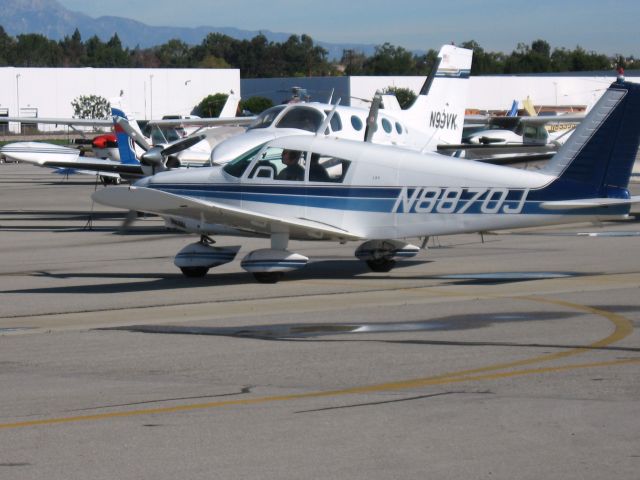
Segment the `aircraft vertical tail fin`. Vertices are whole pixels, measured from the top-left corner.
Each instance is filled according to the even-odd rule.
[[[424,149],[435,149],[436,144],[457,144],[461,142],[472,57],[473,51],[451,45],[444,45],[438,55],[438,59],[413,105],[404,112],[403,118],[410,124],[422,131],[426,131],[430,139],[429,145],[425,145]]]
[[[581,123],[577,127],[572,135],[545,167],[542,172],[557,176],[557,180],[544,189],[545,194],[554,196],[558,199],[569,198],[613,198],[622,199],[629,198],[628,186],[632,170],[640,143],[640,126],[637,121],[640,116],[640,85],[620,80],[611,85]]]
[[[236,117],[240,100],[240,97],[235,94],[232,90],[228,96],[226,101],[219,115],[219,118],[231,118]]]
[[[518,112],[518,101],[514,99],[512,105],[510,109],[506,114],[507,117],[513,117],[517,116]]]
[[[120,103],[118,102],[112,102],[111,110],[114,123],[114,130],[117,140],[121,163],[126,164],[135,165],[140,163],[137,156],[133,139],[132,139],[115,120],[119,117],[127,120],[132,127],[142,134],[137,123],[133,118],[129,119],[121,105],[115,106],[114,103]]]

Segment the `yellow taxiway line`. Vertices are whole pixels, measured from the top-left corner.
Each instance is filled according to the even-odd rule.
[[[521,300],[552,304],[606,318],[613,324],[614,330],[610,335],[586,346],[512,362],[509,362],[422,378],[404,380],[373,385],[334,390],[231,400],[134,410],[109,412],[98,414],[44,419],[0,424],[0,429],[5,429],[92,421],[126,417],[163,414],[224,407],[229,406],[239,406],[298,400],[303,399],[384,392],[411,389],[473,381],[489,380],[559,372],[590,368],[607,367],[640,363],[640,357],[635,358],[567,365],[504,371],[543,362],[565,358],[587,352],[591,349],[601,348],[622,340],[633,332],[633,325],[629,319],[613,312],[568,302],[537,297],[512,297]]]

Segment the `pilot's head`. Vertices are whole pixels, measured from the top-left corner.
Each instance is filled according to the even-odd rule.
[[[290,165],[294,165],[295,164],[299,161],[301,153],[300,151],[291,150],[285,149],[282,153],[282,157],[283,163]]]

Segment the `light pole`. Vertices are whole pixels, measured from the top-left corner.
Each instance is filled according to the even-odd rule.
[[[21,76],[19,72],[17,75],[16,73],[16,89],[17,109],[16,116],[20,117],[20,110],[19,89],[19,80]],[[21,133],[21,123],[19,123],[18,126],[18,133]]]
[[[152,73],[150,76],[150,120],[154,119],[153,118],[153,79],[154,75]]]

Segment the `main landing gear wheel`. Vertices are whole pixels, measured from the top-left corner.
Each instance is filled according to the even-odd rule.
[[[391,259],[379,258],[380,259],[367,260],[366,262],[370,269],[375,272],[389,272],[393,268],[395,264],[395,260]]]
[[[284,274],[283,272],[253,272],[254,279],[260,283],[272,283],[270,284],[276,283],[283,278]]]
[[[181,267],[180,269],[185,277],[194,278],[204,277],[207,273],[209,269],[208,267]]]

